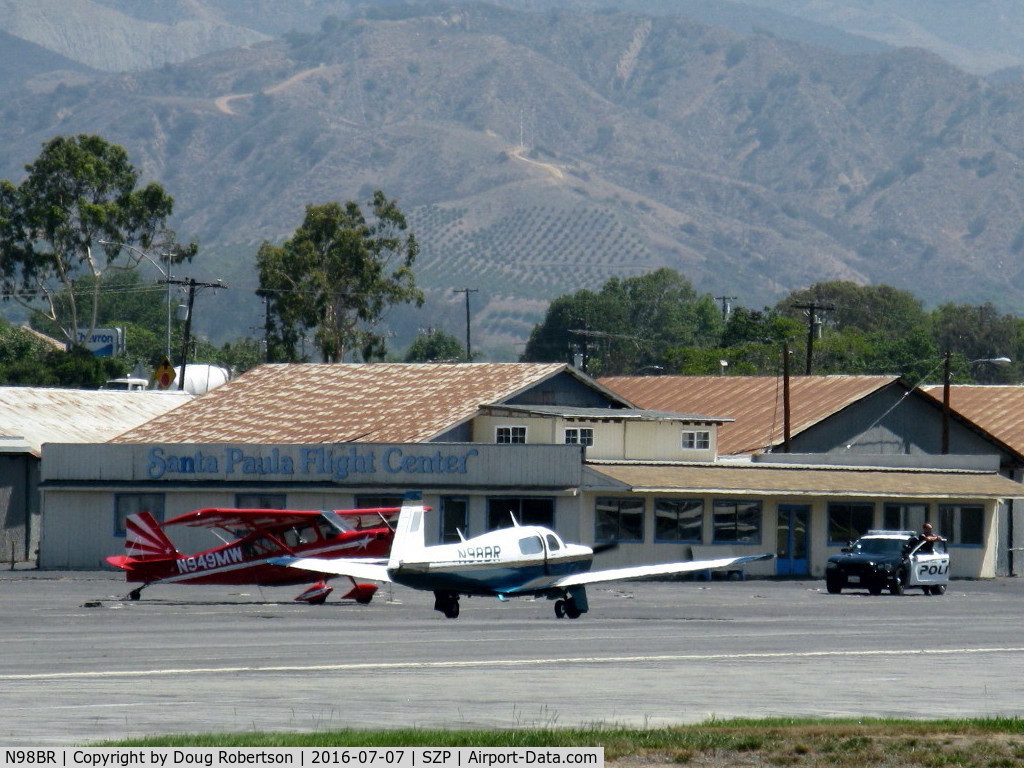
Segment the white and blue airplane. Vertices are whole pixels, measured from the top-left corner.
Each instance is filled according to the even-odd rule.
[[[272,564],[378,582],[390,582],[435,593],[434,608],[449,618],[458,618],[460,611],[459,596],[493,596],[503,601],[516,596],[543,596],[555,601],[554,610],[557,617],[577,618],[589,610],[585,588],[587,584],[718,569],[773,558],[771,553],[718,559],[656,564],[591,571],[593,556],[603,548],[564,543],[554,531],[541,526],[519,525],[513,517],[514,527],[495,530],[467,539],[460,534],[461,542],[429,546],[425,544],[425,514],[429,509],[416,500],[407,499],[399,514],[389,559],[285,557],[271,559]]]

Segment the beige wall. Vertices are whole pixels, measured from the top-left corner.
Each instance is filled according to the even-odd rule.
[[[587,459],[689,461],[706,462],[715,460],[717,448],[716,425],[691,424],[682,421],[600,420],[572,419],[515,414],[508,416],[479,415],[473,422],[473,442],[495,443],[497,427],[526,426],[528,444],[563,444],[565,428],[591,428],[594,432],[594,445],[587,448]],[[683,450],[681,434],[685,431],[707,431],[710,435],[710,447],[705,450]]]

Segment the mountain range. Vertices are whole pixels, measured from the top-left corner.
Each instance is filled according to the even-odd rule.
[[[474,349],[492,359],[513,359],[552,297],[668,265],[686,275],[698,289],[756,309],[817,281],[841,279],[903,287],[927,304],[992,302],[1003,311],[1024,311],[1022,157],[1024,10],[998,0],[892,0],[882,5],[868,0],[750,0],[744,5],[693,0],[620,2],[610,9],[593,2],[376,2],[237,0],[0,0],[1,177],[17,181],[51,136],[93,132],[124,147],[145,179],[159,181],[176,200],[172,224],[183,239],[197,238],[202,248],[189,274],[199,279],[223,278],[230,287],[215,300],[197,299],[196,326],[216,342],[259,333],[262,312],[255,295],[254,253],[263,240],[281,241],[295,231],[308,204],[367,199],[375,188],[398,200],[422,246],[415,272],[429,299],[423,310],[397,309],[389,317],[397,350],[424,326],[463,335],[466,295],[471,296]]]

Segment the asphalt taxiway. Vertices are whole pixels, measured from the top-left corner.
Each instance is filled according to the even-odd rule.
[[[0,736],[2,746],[67,746],[169,733],[284,730],[313,732],[341,728],[504,728],[693,723],[712,718],[787,716],[943,718],[1024,715],[1019,683],[1024,677],[1024,579],[954,581],[945,596],[826,594],[823,580],[632,582],[590,589],[591,612],[576,620],[555,618],[550,600],[463,599],[461,617],[452,621],[433,611],[431,594],[383,587],[369,606],[332,601],[320,607],[291,602],[299,588],[153,586],[132,602],[120,574],[45,571],[0,571],[0,684],[4,705]]]

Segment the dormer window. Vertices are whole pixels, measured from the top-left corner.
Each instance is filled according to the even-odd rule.
[[[582,428],[566,428],[564,432],[564,443],[567,445],[575,445],[592,446],[594,443],[594,432],[593,428],[580,427]]]
[[[710,431],[706,430],[684,430],[682,433],[682,443],[681,447],[685,450],[706,450],[710,448]]]
[[[501,444],[526,444],[526,426],[500,426],[496,428],[496,443]]]

